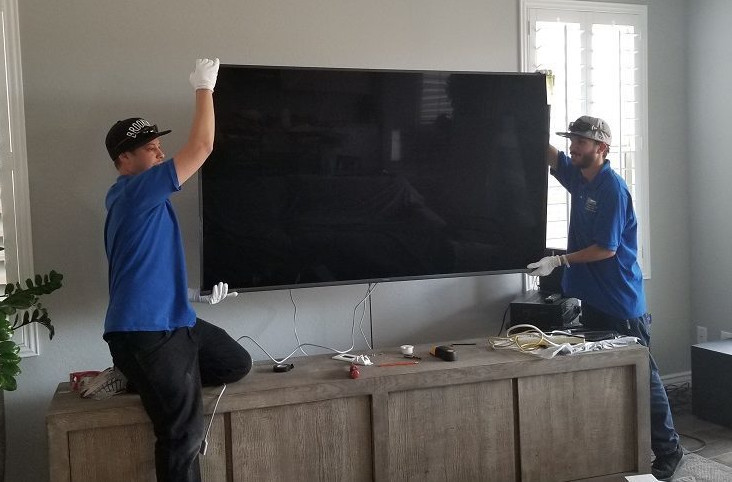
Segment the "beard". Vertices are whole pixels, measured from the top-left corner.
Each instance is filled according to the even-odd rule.
[[[570,153],[571,155],[571,160],[573,165],[581,169],[585,169],[590,167],[595,164],[595,155],[592,153],[587,153],[579,155]]]

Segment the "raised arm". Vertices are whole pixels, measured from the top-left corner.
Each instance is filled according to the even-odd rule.
[[[548,166],[553,169],[557,169],[558,157],[558,151],[555,147],[548,143],[546,157]]]
[[[212,60],[208,59],[197,59],[194,72],[190,76],[190,81],[195,90],[195,110],[191,130],[185,144],[174,156],[174,163],[179,183],[181,185],[191,177],[203,164],[213,150],[215,121],[213,102],[213,91],[217,77],[219,65],[219,59]]]

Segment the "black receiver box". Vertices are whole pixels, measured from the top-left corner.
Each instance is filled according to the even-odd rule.
[[[695,344],[691,348],[691,366],[692,411],[694,415],[701,419],[728,427],[732,426],[732,391],[728,390],[732,383],[732,339]]]
[[[522,294],[510,303],[510,326],[521,324],[531,324],[542,330],[564,329],[579,326],[578,317],[581,311],[579,301],[575,298],[565,298],[554,294],[550,298],[550,293],[537,290],[531,290]]]

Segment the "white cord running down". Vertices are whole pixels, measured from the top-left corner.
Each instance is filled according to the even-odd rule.
[[[365,295],[354,307],[352,321],[351,340],[352,342],[350,347],[344,350],[340,350],[335,348],[312,343],[301,343],[297,334],[295,321],[293,318],[293,323],[295,327],[295,332],[298,345],[289,355],[279,360],[275,358],[253,338],[247,335],[243,335],[238,338],[237,342],[243,339],[247,339],[254,343],[260,350],[265,353],[270,360],[277,364],[281,364],[290,358],[299,350],[304,346],[308,346],[326,349],[339,354],[349,353],[355,346],[356,313],[360,305],[364,304],[363,309],[359,323],[359,329],[369,349],[372,348],[363,330],[362,325],[366,310],[365,302],[369,299],[378,286],[376,282],[373,287],[369,284]]]
[[[296,340],[298,344],[299,349],[304,355],[309,356],[304,350],[298,334],[297,329],[296,317],[297,315],[297,306],[293,298],[292,289],[289,289],[289,297],[294,309],[293,316],[293,328]]]
[[[211,418],[202,443],[199,451],[201,455],[206,455],[208,444],[208,437],[217,409],[220,400],[223,394],[226,389],[227,384],[224,384],[222,389],[218,396],[212,413]]]
[[[371,345],[363,330],[362,324],[366,311],[366,306],[365,302],[371,298],[371,295],[376,289],[379,283],[375,283],[373,289],[371,289],[371,284],[369,283],[366,296],[362,300],[361,302],[354,307],[354,312],[353,317],[355,321],[355,314],[357,309],[360,304],[363,304],[363,309],[361,317],[359,323],[359,329],[366,344],[369,349],[373,349]]]

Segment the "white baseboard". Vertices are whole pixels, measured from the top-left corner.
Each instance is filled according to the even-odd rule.
[[[686,382],[691,383],[691,371],[684,372],[676,373],[666,375],[661,377],[663,384],[666,385],[685,383]]]

